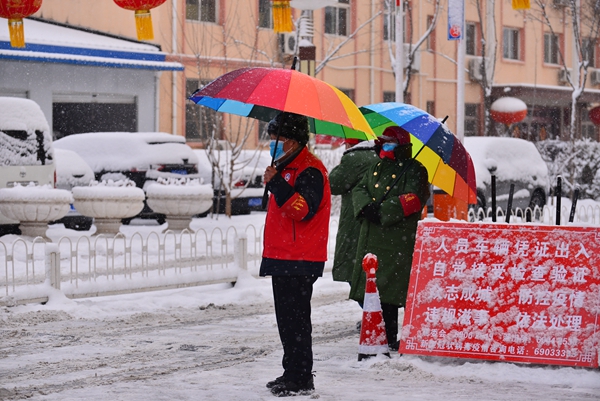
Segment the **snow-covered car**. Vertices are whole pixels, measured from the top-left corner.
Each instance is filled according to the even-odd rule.
[[[55,171],[53,145],[48,123],[39,105],[33,101],[28,99],[8,97],[0,97],[0,188],[12,187],[17,184],[26,185],[33,183],[37,185],[55,185]],[[18,227],[19,223],[0,214],[0,235],[9,234],[20,234]]]
[[[231,180],[232,215],[248,214],[252,211],[262,210],[262,200],[264,189],[263,175],[266,167],[270,162],[270,156],[268,157],[268,152],[251,150],[243,150],[234,162],[234,170]],[[203,178],[205,183],[212,183],[214,190],[213,209],[219,213],[225,213],[226,192],[221,186],[219,175],[212,166],[211,159],[214,160],[223,176],[223,184],[230,182],[229,173],[231,162],[231,150],[212,151],[210,159],[206,150],[194,150],[199,160],[199,173]]]
[[[88,186],[95,178],[94,172],[85,161],[76,152],[66,149],[54,148],[56,172],[56,188],[70,190],[74,187],[81,186]],[[64,224],[65,228],[77,230],[86,231],[90,229],[93,222],[93,218],[84,216],[77,212],[71,203],[71,208],[68,214],[61,219],[55,222]]]
[[[100,132],[69,135],[54,142],[55,148],[71,150],[80,155],[92,169],[97,181],[110,180],[117,181],[127,179],[131,180],[140,188],[144,189],[148,185],[156,181],[159,177],[168,178],[201,178],[198,172],[198,159],[195,153],[186,143],[183,137],[161,132]],[[144,208],[137,217],[148,219],[156,219],[161,225],[165,220],[165,216],[154,212],[145,204]],[[125,224],[132,219],[126,219]]]
[[[466,137],[463,143],[473,160],[476,176],[478,206],[485,208],[491,207],[491,176],[496,175],[496,205],[506,211],[511,184],[515,185],[513,196],[512,210],[519,208],[523,210],[537,206],[542,207],[546,204],[547,196],[550,186],[548,168],[534,144],[523,139],[503,137]]]

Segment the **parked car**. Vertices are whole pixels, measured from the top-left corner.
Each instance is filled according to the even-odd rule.
[[[237,169],[232,176],[233,183],[231,193],[233,215],[248,214],[252,211],[262,210],[262,199],[265,187],[263,180],[263,175],[266,167],[270,162],[270,158],[265,157],[268,152],[246,150],[242,152],[236,160]],[[205,183],[212,183],[214,188],[213,211],[220,213],[225,213],[226,199],[226,191],[221,188],[221,181],[218,174],[213,174],[213,169],[206,150],[195,150],[199,163],[199,173],[203,178]],[[229,182],[229,169],[231,154],[231,150],[223,150],[219,151],[213,151],[212,155],[217,160],[224,177],[223,183]]]
[[[472,157],[476,174],[477,194],[477,205],[485,210],[491,206],[491,176],[496,175],[496,205],[506,211],[509,197],[510,185],[515,184],[512,209],[519,208],[523,210],[537,206],[542,207],[546,204],[547,196],[550,186],[548,168],[534,144],[523,139],[502,137],[465,137],[464,146]]]
[[[55,171],[53,145],[48,123],[39,105],[33,101],[28,99],[7,97],[0,97],[0,188],[12,187],[17,184],[26,185],[33,183],[37,185],[55,185]],[[0,235],[11,234],[20,234],[18,227],[19,223],[0,214]]]
[[[100,132],[76,134],[67,136],[54,142],[56,149],[65,149],[73,151],[83,158],[93,171],[97,181],[110,180],[116,181],[127,179],[131,180],[140,188],[144,189],[151,183],[156,181],[159,177],[170,178],[202,178],[198,173],[198,158],[182,137],[160,132]],[[154,212],[145,204],[144,208],[137,217],[145,219],[156,219],[161,225],[165,220],[165,216]],[[125,219],[123,223],[127,223],[132,219]]]
[[[71,191],[73,187],[80,186],[89,186],[90,182],[95,179],[94,173],[90,166],[75,152],[70,150],[58,148],[54,149],[56,172],[56,188],[63,189]],[[64,224],[65,228],[81,231],[89,231],[93,223],[93,217],[84,216],[77,212],[71,203],[71,208],[68,214],[61,219],[54,222]]]

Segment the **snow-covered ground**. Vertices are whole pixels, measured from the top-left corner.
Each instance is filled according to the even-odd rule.
[[[273,311],[270,278],[257,279],[244,274],[234,286],[226,284],[118,296],[69,300],[56,292],[45,305],[36,304],[0,308],[0,400],[32,399],[46,400],[268,400],[273,398],[264,384],[281,374],[281,349]],[[347,400],[600,400],[600,370],[426,357],[393,354],[390,359],[383,356],[357,362],[359,335],[356,324],[362,317],[360,306],[347,299],[348,284],[333,281],[328,273],[316,282],[313,300],[313,326],[315,393],[298,399]],[[264,212],[253,215],[194,220],[205,227],[256,224],[264,220]],[[160,226],[132,227],[128,230],[159,230]],[[49,233],[52,237],[62,234],[60,227],[54,227]]]

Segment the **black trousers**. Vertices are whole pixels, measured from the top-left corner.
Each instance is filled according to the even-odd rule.
[[[312,347],[311,300],[313,289],[317,276],[299,275],[301,276],[273,276],[272,281],[275,311],[278,329],[284,353],[282,363],[284,371],[284,377],[288,380],[301,383],[307,381],[312,375],[313,360]]]

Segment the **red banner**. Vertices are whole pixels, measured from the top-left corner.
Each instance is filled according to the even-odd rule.
[[[421,222],[418,227],[409,290],[402,331],[400,353],[548,364],[594,367],[599,366],[600,314],[600,228],[581,227],[431,222]]]

